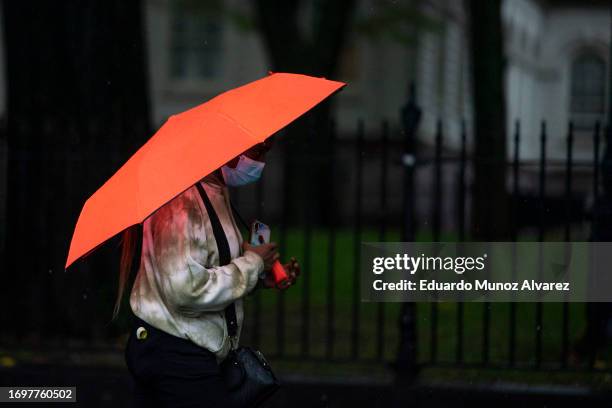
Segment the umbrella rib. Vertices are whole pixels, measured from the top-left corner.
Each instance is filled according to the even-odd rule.
[[[229,121],[249,135],[249,136],[257,141],[259,140],[252,131],[245,127],[233,118],[230,116],[220,111],[215,112],[220,116]]]

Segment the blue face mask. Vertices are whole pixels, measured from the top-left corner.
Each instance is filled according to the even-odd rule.
[[[231,168],[226,165],[221,167],[222,174],[226,185],[234,187],[237,186],[241,186],[255,182],[260,179],[265,163],[253,160],[244,155],[241,155],[235,168]]]

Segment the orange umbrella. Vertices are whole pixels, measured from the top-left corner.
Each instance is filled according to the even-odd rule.
[[[174,115],[107,181],[86,201],[79,216],[71,242],[65,268],[92,251],[107,240],[129,227],[142,222],[156,210],[204,177],[249,148],[265,139],[290,123],[347,84],[304,75],[285,73],[274,73],[263,78],[219,95],[209,101],[180,114]]]

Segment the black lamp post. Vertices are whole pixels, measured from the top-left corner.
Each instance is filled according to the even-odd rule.
[[[416,102],[415,84],[411,83],[409,89],[409,96],[408,101],[401,110],[401,118],[404,140],[404,151],[402,157],[402,163],[404,167],[403,186],[403,208],[402,241],[407,242],[415,241],[415,175],[416,153],[416,136],[422,113]],[[396,385],[394,407],[407,406],[412,396],[407,388],[413,381],[418,371],[417,356],[417,345],[416,304],[412,302],[404,302],[401,306],[399,321],[399,329],[400,337],[398,353],[395,365],[396,377]]]

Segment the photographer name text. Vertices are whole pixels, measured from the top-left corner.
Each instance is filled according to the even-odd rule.
[[[456,282],[442,282],[434,280],[422,279],[418,281],[412,281],[405,279],[395,282],[385,282],[382,280],[378,279],[373,281],[373,290],[378,291],[427,291],[431,292],[436,291],[570,291],[570,282],[540,282],[533,280],[524,280],[521,282],[491,282],[487,280],[476,280],[473,282],[463,280]]]

